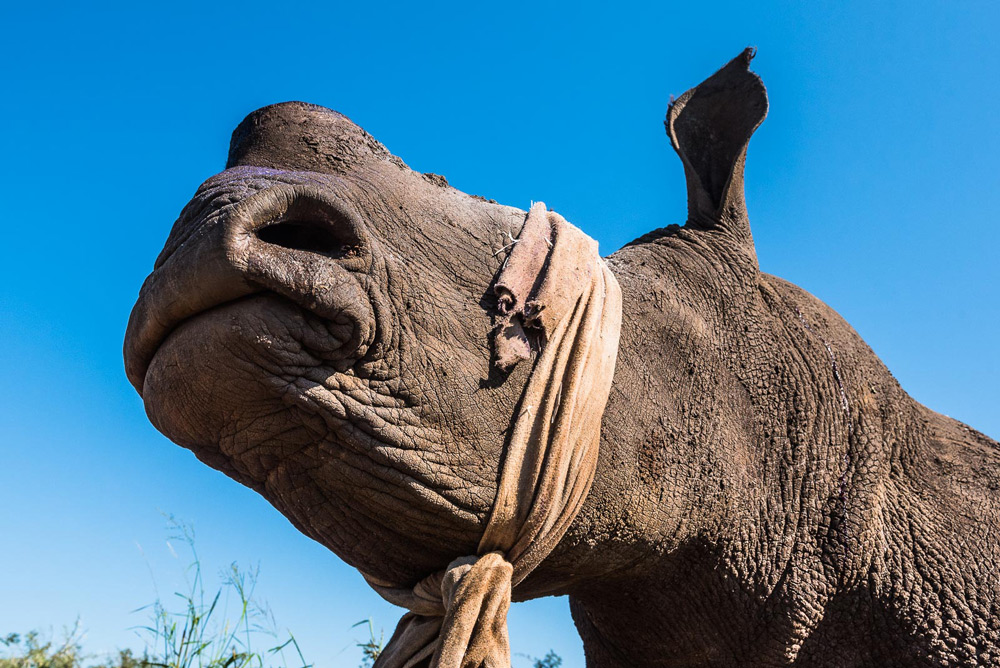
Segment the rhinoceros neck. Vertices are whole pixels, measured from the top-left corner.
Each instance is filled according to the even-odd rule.
[[[625,314],[615,384],[604,419],[601,460],[592,493],[582,513],[547,567],[568,582],[575,618],[586,643],[589,665],[851,665],[935,655],[935,638],[974,643],[974,628],[997,635],[998,615],[986,600],[1000,600],[1000,582],[987,565],[998,559],[998,540],[980,535],[999,525],[1000,450],[995,442],[914,402],[855,331],[824,303],[785,281],[760,273],[749,287],[736,281],[719,294],[718,287],[686,283],[655,248],[634,247],[611,263],[624,290]],[[964,628],[941,617],[916,624],[937,609],[934,573],[952,581],[942,598],[957,617],[972,620]],[[958,562],[983,571],[978,602],[965,593]],[[706,308],[696,302],[708,297],[717,302]]]

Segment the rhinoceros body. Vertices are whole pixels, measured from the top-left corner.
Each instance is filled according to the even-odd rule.
[[[568,593],[590,666],[741,666],[998,665],[1000,655],[1000,444],[913,401],[848,324],[814,296],[758,269],[743,198],[743,164],[750,135],[766,115],[766,97],[745,53],[672,105],[666,129],[685,166],[690,204],[687,224],[653,231],[605,259],[621,286],[623,319],[616,371],[604,417],[596,477],[582,509],[554,551],[514,590],[515,599]],[[439,177],[416,173],[340,114],[300,102],[255,111],[235,130],[227,170],[204,183],[179,218],[134,310],[126,340],[126,368],[156,428],[209,464],[261,493],[300,529],[376,580],[412,583],[475,550],[495,497],[504,443],[531,365],[503,372],[492,363],[490,342],[496,301],[491,288],[526,212],[458,192]]]

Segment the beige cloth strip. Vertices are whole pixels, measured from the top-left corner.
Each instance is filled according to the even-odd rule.
[[[369,579],[369,583],[387,600],[408,609],[374,668],[510,668],[510,652],[506,620],[513,590],[555,547],[579,511],[591,485],[597,462],[601,420],[609,394],[617,355],[621,318],[621,293],[617,281],[599,255],[595,241],[538,202],[530,210],[521,233],[495,285],[500,311],[495,340],[497,364],[506,369],[540,351],[522,396],[505,451],[496,499],[476,556],[458,558],[443,571],[430,575],[411,588],[386,587]]]

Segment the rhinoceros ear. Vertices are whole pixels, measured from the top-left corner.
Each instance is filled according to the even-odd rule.
[[[748,68],[756,50],[748,48],[702,83],[683,94],[670,105],[665,123],[672,145],[683,162],[687,184],[689,225],[705,229],[723,229],[742,239],[752,240],[744,196],[744,166],[747,146],[752,134],[765,118],[768,107],[766,91],[760,78]]]

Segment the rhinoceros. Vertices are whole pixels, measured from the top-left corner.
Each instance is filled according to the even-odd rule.
[[[579,388],[607,385],[602,398],[575,411],[589,421],[558,447],[591,465],[574,492],[579,497],[529,567],[513,577],[504,550],[488,552],[493,565],[474,587],[501,618],[508,601],[567,594],[590,666],[1000,666],[1000,444],[912,400],[854,330],[820,299],[758,268],[742,180],[749,139],[767,113],[767,97],[747,50],[669,106],[666,134],[684,166],[689,204],[686,223],[653,230],[604,259],[595,256],[579,266],[608,273],[603,295],[617,289],[619,323],[606,341],[612,365],[581,371]],[[211,466],[260,493],[302,531],[363,572],[376,589],[421,593],[391,644],[431,648],[380,659],[381,665],[494,666],[510,663],[505,651],[480,651],[468,643],[450,654],[440,619],[414,646],[413,639],[474,569],[486,560],[483,545],[496,513],[514,428],[532,409],[525,398],[552,343],[550,331],[533,331],[529,301],[511,321],[512,296],[498,288],[534,216],[546,230],[576,229],[540,204],[529,212],[457,191],[441,176],[417,173],[346,117],[323,107],[293,101],[256,110],[235,129],[226,170],[203,183],[178,218],[132,312],[125,341],[125,368],[155,428]],[[571,292],[580,280],[541,255],[534,269]],[[505,635],[478,616],[461,633]],[[513,359],[498,364],[498,341],[519,344]],[[529,437],[524,445],[542,468],[549,463]],[[563,384],[547,394],[551,410],[558,412]],[[555,237],[546,232],[532,242],[545,253]]]

